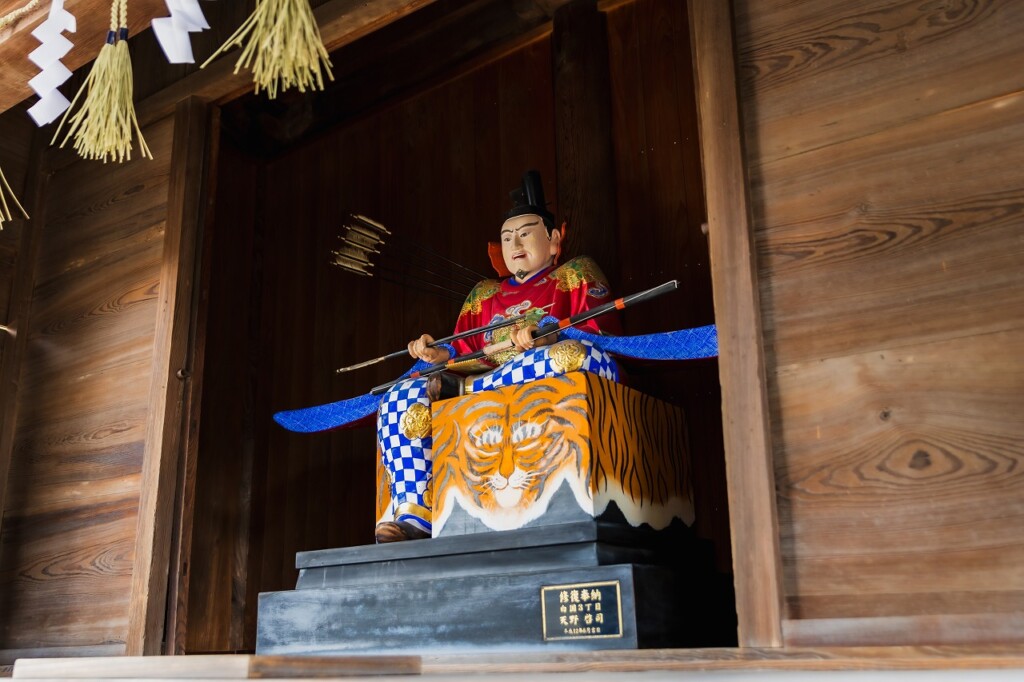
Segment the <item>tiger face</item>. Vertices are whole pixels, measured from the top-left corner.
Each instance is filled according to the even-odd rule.
[[[580,459],[589,447],[581,447],[579,438],[586,435],[585,395],[576,391],[567,392],[558,380],[528,384],[466,397],[453,401],[450,409],[459,415],[458,420],[445,420],[435,435],[435,451],[448,454],[435,460],[434,486],[458,491],[460,502],[471,514],[485,516],[491,526],[515,528],[543,512],[547,500],[565,477],[560,472],[568,471],[589,473],[589,467]]]
[[[477,498],[487,506],[496,506],[507,509],[530,503],[535,499],[540,485],[554,467],[557,444],[561,439],[561,432],[551,428],[554,424],[551,420],[512,418],[510,406],[506,405],[503,414],[489,413],[470,428],[466,442],[466,461],[470,474],[476,482]]]

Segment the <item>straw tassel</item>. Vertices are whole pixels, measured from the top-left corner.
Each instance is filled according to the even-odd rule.
[[[9,222],[15,218],[12,212],[7,199],[10,198],[14,205],[25,219],[29,218],[27,213],[18,200],[1,170],[0,171],[0,230],[2,230],[4,222]]]
[[[255,83],[255,91],[266,90],[269,98],[274,99],[279,92],[296,86],[301,93],[311,89],[324,90],[323,69],[332,81],[331,63],[308,0],[257,0],[255,11],[239,28],[201,67],[207,66],[218,56],[234,46],[241,46],[248,39],[235,66],[235,74],[243,67],[252,69]]]
[[[131,159],[132,133],[138,134],[141,155],[147,158],[153,158],[140,129],[134,108],[132,68],[127,43],[127,0],[113,0],[111,8],[111,25],[106,44],[102,47],[86,80],[59,124],[53,142],[58,138],[65,123],[69,123],[61,148],[74,135],[75,148],[83,158],[122,161]],[[84,91],[86,93],[80,109],[68,119]]]

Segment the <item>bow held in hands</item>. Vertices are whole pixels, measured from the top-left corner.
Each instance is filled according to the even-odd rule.
[[[450,353],[446,348],[432,345],[436,341],[428,334],[424,334],[408,343],[408,352],[411,357],[418,359],[433,365],[445,362],[450,358]]]

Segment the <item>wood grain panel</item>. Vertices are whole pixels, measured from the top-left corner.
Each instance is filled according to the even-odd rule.
[[[39,224],[38,278],[32,292],[32,313],[21,376],[22,387],[10,474],[18,492],[7,500],[0,550],[0,612],[4,612],[0,648],[44,651],[48,647],[83,647],[83,651],[125,642],[140,485],[141,459],[149,391],[162,233],[160,186],[166,203],[166,174],[169,161],[166,157],[153,161],[138,160],[97,173],[97,164],[67,159],[54,171],[46,198],[46,224]],[[149,142],[164,150],[171,126],[158,124],[144,130]]]
[[[946,3],[858,1],[845,3],[839,13],[824,3],[801,3],[757,12],[749,2],[737,3],[738,23],[743,27],[739,60],[743,93],[758,110],[755,134],[763,161],[776,160],[904,125],[915,120],[977,102],[989,101],[1024,88],[1024,56],[1016,46],[1020,26],[1024,24],[1024,7],[1014,1],[986,0]],[[806,97],[808,86],[813,87],[814,97]]]
[[[1024,144],[1024,93],[1000,100],[1000,108],[984,102],[863,141],[835,146],[821,152],[764,166],[762,193],[773,198],[764,207],[765,230],[759,238],[767,281],[762,288],[768,308],[767,331],[773,336],[779,363],[898,345],[914,340],[935,340],[1002,329],[1015,323],[1005,312],[1024,308],[1024,244],[1019,239],[1024,201],[1017,179],[1020,165],[1000,151],[1008,144]],[[928,182],[918,184],[894,169],[920,167]],[[853,173],[860,179],[857,183],[827,182],[829,175]],[[814,306],[804,305],[809,291],[814,293]],[[814,333],[824,325],[834,330],[831,334]],[[941,160],[926,170],[929,159]]]
[[[794,559],[787,574],[787,592],[800,611],[803,596],[840,595],[904,594],[902,608],[919,610],[913,594],[954,592],[959,595],[958,612],[1000,610],[1020,600],[1006,600],[1005,592],[1024,594],[1024,581],[1018,568],[1024,557],[1024,478],[1020,473],[1023,456],[1024,424],[1019,420],[1024,392],[1024,371],[1016,360],[1024,349],[1024,330],[1019,330],[788,367],[777,374],[785,422],[776,435],[785,452],[785,464],[777,472],[785,554]],[[847,598],[845,615],[876,615],[878,600],[866,601],[859,614]],[[872,511],[884,509],[885,523],[872,520]],[[818,397],[826,390],[833,398],[825,405]],[[821,443],[827,443],[831,456],[821,453]]]
[[[17,330],[28,330],[31,311],[31,298],[40,243],[39,229],[29,229],[22,221],[12,221],[0,242],[5,247],[3,258],[9,259],[9,269],[5,268],[0,283],[4,290],[0,296],[5,300],[2,309],[3,322],[9,331],[1,335],[0,342],[0,530],[2,530],[2,510],[6,508],[5,496],[15,442],[14,433],[17,420],[21,369],[28,345],[28,336],[24,333],[18,335]],[[45,217],[45,190],[49,175],[44,172],[45,147],[41,136],[33,133],[24,180],[25,193],[22,197],[22,202],[34,216],[38,225]]]
[[[838,595],[798,595],[788,599],[788,614],[795,620],[821,620],[831,618],[853,620],[860,618],[859,614],[870,613],[872,618],[920,616],[954,616],[962,614],[976,614],[979,602],[984,602],[992,615],[1024,612],[1024,595],[1020,591],[1000,590],[978,590],[964,591],[944,590],[939,592],[906,591],[897,593],[871,592],[860,594]]]
[[[137,497],[137,493],[116,500],[93,504],[83,504],[69,511],[37,514],[7,511],[0,557],[0,602],[5,617],[0,625],[0,637],[5,648],[88,645],[123,641],[128,601],[127,586],[130,579]]]
[[[1015,35],[1024,18],[1020,5],[996,0],[958,3],[864,2],[846,4],[840,13],[822,3],[736,3],[738,49],[744,69],[742,91],[760,264],[760,287],[769,349],[775,461],[788,617],[783,626],[787,645],[1017,641],[1024,584],[1018,568],[1024,556],[1024,481],[1020,476],[1024,374],[1020,358],[1024,343],[1024,264],[1022,171],[1011,150],[1023,143],[1024,51]]]
[[[969,645],[1020,644],[1021,630],[1024,625],[1024,614],[1019,613],[991,613],[915,616],[881,617],[846,619],[833,617],[822,620],[793,620],[784,622],[785,637],[790,646],[885,646],[885,642],[900,641],[912,645],[928,645],[937,646],[949,644]]]
[[[33,131],[32,120],[27,118],[22,107],[16,107],[0,116],[0,168],[19,201],[25,206],[24,190],[26,185],[26,176],[29,170],[30,153]],[[9,317],[9,308],[14,281],[16,260],[23,227],[21,219],[4,223],[3,229],[0,233],[0,324],[7,324]],[[0,340],[0,343],[7,345],[8,340]]]

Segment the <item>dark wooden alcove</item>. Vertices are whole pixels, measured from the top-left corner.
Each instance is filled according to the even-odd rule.
[[[271,422],[273,412],[355,396],[403,371],[402,360],[339,376],[333,369],[396,349],[418,333],[447,334],[460,304],[440,296],[346,273],[328,264],[343,215],[351,210],[377,218],[409,243],[424,243],[479,273],[490,273],[484,244],[494,238],[511,189],[527,167],[540,169],[557,217],[570,223],[568,254],[594,256],[620,294],[677,278],[682,291],[625,314],[626,333],[647,333],[714,323],[693,71],[685,3],[668,0],[601,2],[477,1],[436,3],[333,53],[335,80],[323,93],[285,93],[272,102],[261,95],[238,99],[216,111],[220,129],[209,186],[198,303],[201,357],[196,364],[198,447],[188,454],[179,497],[180,545],[172,570],[167,652],[200,653],[254,650],[257,594],[294,587],[296,551],[372,543],[375,454],[371,427],[304,436],[288,433]],[[696,617],[709,624],[707,646],[736,644],[718,361],[631,366],[632,385],[686,408],[697,510],[696,531],[721,577],[714,585],[691,586],[709,598]],[[469,289],[451,266],[435,261],[431,267],[451,276],[456,288]]]

